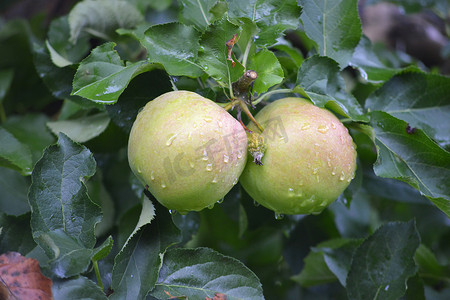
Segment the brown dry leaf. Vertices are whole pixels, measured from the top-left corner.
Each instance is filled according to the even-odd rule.
[[[206,297],[205,300],[226,300],[227,298],[227,296],[225,294],[221,293],[215,293],[215,296],[212,298],[210,298]]]
[[[53,299],[52,292],[52,281],[41,273],[38,261],[31,258],[27,258],[16,252],[8,252],[8,253],[0,255],[0,280],[5,286],[3,290],[7,297],[2,299],[8,300],[49,300]]]

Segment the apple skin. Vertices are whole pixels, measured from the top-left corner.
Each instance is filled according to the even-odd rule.
[[[160,203],[169,209],[184,213],[201,210],[221,200],[237,182],[246,162],[247,148],[247,137],[242,125],[225,110],[214,102],[193,92],[185,91],[175,91],[166,93],[147,103],[139,113],[134,123],[130,134],[128,146],[128,156],[129,164],[133,172],[150,191]]]
[[[262,109],[255,118],[264,129],[263,135],[266,148],[262,161],[262,166],[256,165],[250,158],[240,178],[240,183],[253,199],[278,214],[302,214],[319,213],[336,199],[346,188],[354,177],[356,166],[356,152],[354,143],[348,132],[347,128],[328,110],[317,107],[307,100],[300,98],[286,98],[275,101]],[[250,129],[257,130],[253,124],[248,124]]]

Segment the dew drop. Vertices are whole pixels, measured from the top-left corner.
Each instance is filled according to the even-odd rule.
[[[343,170],[339,178],[340,181],[343,181],[345,178],[345,174]]]
[[[190,139],[191,141],[192,132],[189,132],[187,137],[189,141]]]
[[[156,178],[154,176],[154,171],[151,171],[150,177],[152,181]]]
[[[260,206],[260,202],[259,204],[256,200],[253,200],[253,204],[255,207],[259,207]]]
[[[218,123],[219,128],[222,128],[223,125],[221,121],[219,120],[217,120],[217,125]]]
[[[320,144],[316,143],[315,142],[314,146],[319,147],[320,147]]]
[[[320,182],[320,178],[319,175],[316,175],[316,179],[318,183]]]
[[[332,173],[332,176],[336,175],[336,165],[333,169],[331,175]]]
[[[327,132],[328,132],[329,128],[327,125],[325,125],[321,124],[320,126],[319,124],[317,131],[324,134]]]
[[[336,129],[336,126],[334,122],[332,122],[331,125],[332,128],[335,129]]]
[[[197,123],[194,123],[193,126],[193,128],[196,128],[197,127]]]
[[[210,209],[213,209],[214,207],[214,203],[210,205],[206,208]]]
[[[238,180],[237,176],[233,182],[233,185],[236,185],[238,181]]]
[[[328,203],[326,202],[328,201],[322,201],[320,204],[321,207],[326,207]]]
[[[332,165],[331,164],[331,160],[328,156],[327,160],[327,164],[330,168]]]
[[[318,168],[314,168],[313,171],[313,173],[314,175],[318,173]]]
[[[228,155],[224,155],[223,158],[224,163],[228,163],[229,159],[229,156]]]
[[[317,151],[315,153],[315,157],[318,158],[320,153]]]
[[[314,211],[310,213],[313,215],[318,215],[322,212],[320,211]]]
[[[189,164],[191,168],[194,168],[195,165],[193,161],[189,161]]]
[[[137,169],[137,171],[139,174],[143,172],[141,170],[139,166]]]
[[[238,150],[237,155],[237,157],[238,159],[242,158],[243,154],[241,150]]]
[[[310,128],[310,124],[308,123],[304,123],[301,128],[301,130],[306,130]]]
[[[353,180],[352,179],[350,176],[347,180],[348,184],[349,183]]]
[[[210,164],[207,164],[206,169],[208,171],[212,171],[213,166],[212,163],[208,163]]]
[[[275,218],[276,220],[280,220],[284,218],[284,215],[279,213],[275,212]]]
[[[216,180],[218,179],[216,175],[213,180],[210,182],[215,183],[219,182]]]
[[[174,215],[178,212],[175,210],[169,210],[169,213],[172,215]]]
[[[161,181],[161,186],[163,189],[167,187],[164,181]]]
[[[222,198],[220,199],[215,203],[219,204],[223,203],[224,199],[225,198]]]
[[[210,117],[205,117],[204,120],[206,122],[211,122],[212,120],[212,118]]]
[[[295,195],[294,190],[293,188],[289,188],[288,191],[288,195],[292,197],[293,196]]]
[[[208,156],[206,150],[207,149],[203,150],[202,156],[202,160],[207,161],[208,160]]]
[[[177,134],[175,134],[170,137],[169,138],[166,143],[167,147],[168,146],[172,145],[173,141],[177,136]]]

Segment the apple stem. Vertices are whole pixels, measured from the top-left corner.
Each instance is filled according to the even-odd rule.
[[[248,107],[245,101],[239,98],[237,98],[241,101],[239,102],[240,106],[240,109],[242,109],[250,119],[258,128],[262,133],[264,131],[263,127],[259,124],[253,116]]]

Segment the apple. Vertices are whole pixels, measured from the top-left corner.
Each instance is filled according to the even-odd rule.
[[[128,156],[129,164],[133,172],[155,197],[162,204],[169,209],[185,213],[192,211],[198,211],[211,206],[222,199],[237,182],[246,162],[247,150],[247,137],[245,131],[240,123],[224,109],[212,101],[193,92],[185,91],[175,91],[166,93],[147,103],[139,113],[132,127],[128,145]]]
[[[273,102],[262,109],[254,118],[264,129],[262,136],[264,138],[265,150],[261,165],[257,165],[250,158],[240,178],[241,184],[248,193],[254,200],[278,214],[302,214],[319,213],[337,198],[346,188],[354,177],[356,166],[356,152],[354,143],[346,128],[337,117],[327,110],[316,106],[306,99],[298,98],[286,98]],[[257,131],[257,127],[253,124],[249,124],[249,129]]]

